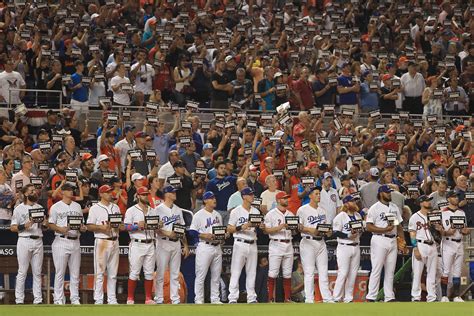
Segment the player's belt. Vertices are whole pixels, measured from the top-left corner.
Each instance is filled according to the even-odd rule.
[[[63,235],[59,235],[60,238],[64,238],[70,240],[78,240],[78,237],[74,237]]]
[[[417,242],[422,243],[429,245],[433,245],[434,243],[434,241],[428,240],[417,240]]]
[[[235,241],[244,243],[249,244],[254,244],[255,242],[254,240],[238,239],[235,240]]]
[[[463,240],[461,239],[457,239],[449,238],[445,238],[445,240],[451,241],[459,243]]]
[[[357,246],[360,244],[356,243],[339,243],[340,245],[351,246]]]
[[[173,241],[171,242],[176,242],[180,239],[172,239],[167,237],[163,237],[160,239],[164,240]]]
[[[144,239],[146,240],[138,239],[133,239],[133,241],[139,243],[143,243],[148,244],[153,242],[155,240],[151,239]]]
[[[115,241],[119,238],[117,237],[110,237],[108,238],[98,238],[98,239],[111,241]]]
[[[323,240],[323,237],[318,237],[304,236],[305,239],[314,240],[320,241]]]
[[[18,237],[23,238],[34,239],[34,240],[42,238],[41,236],[35,236],[31,235],[29,236],[20,236]]]
[[[206,242],[208,241],[204,242],[205,244],[215,246],[220,246],[220,243]]]
[[[375,235],[382,236],[388,238],[395,238],[396,236],[397,235],[393,235],[381,234],[377,234]]]
[[[289,239],[270,239],[273,241],[285,243],[289,243],[292,241]]]

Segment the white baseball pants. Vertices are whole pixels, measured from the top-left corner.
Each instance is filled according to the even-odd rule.
[[[427,300],[428,302],[432,302],[436,301],[437,296],[436,291],[436,285],[437,263],[438,259],[436,245],[430,245],[418,242],[417,245],[419,251],[422,259],[418,261],[412,253],[412,268],[413,274],[411,295],[413,300],[421,300],[421,280],[424,266],[426,266],[427,273],[426,278]]]
[[[231,277],[229,287],[229,294],[228,298],[229,302],[237,302],[239,295],[239,280],[244,264],[246,269],[246,279],[247,303],[256,302],[257,298],[255,290],[255,283],[258,255],[257,245],[255,241],[252,245],[242,242],[234,241],[231,265]]]
[[[210,293],[211,303],[220,302],[219,290],[222,267],[222,250],[220,246],[214,246],[200,242],[196,248],[195,269],[196,273],[194,291],[195,289],[195,303],[197,302],[204,303],[204,283],[209,267],[211,270],[211,278],[210,285],[211,289]]]
[[[64,277],[67,267],[69,267],[70,283],[70,301],[75,302],[79,301],[79,281],[81,258],[79,239],[75,240],[71,240],[57,236],[53,242],[52,247],[53,260],[55,269],[54,293],[53,298],[55,304],[64,304]]]
[[[116,286],[119,258],[119,244],[118,240],[115,241],[96,238],[94,246],[94,271],[95,275],[94,286],[94,299],[96,303],[102,303],[104,296],[103,288],[104,276],[105,271],[107,270],[107,302],[110,304],[117,304],[116,291]]]
[[[360,246],[352,246],[341,243],[339,243],[336,251],[338,270],[335,285],[333,292],[334,299],[337,303],[342,300],[345,302],[352,302],[353,298],[354,286],[357,276],[360,264]]]
[[[170,273],[170,297],[172,304],[180,304],[179,287],[179,275],[181,263],[181,241],[175,241],[177,242],[159,239],[156,246],[156,258],[157,268],[155,289],[155,301],[158,303],[163,303],[164,299],[163,291],[164,281],[164,275],[167,267],[169,267]]]
[[[17,244],[17,250],[18,272],[16,277],[15,294],[15,298],[16,304],[23,304],[25,295],[24,293],[25,285],[25,280],[27,276],[29,265],[31,264],[33,279],[33,288],[34,304],[42,303],[41,278],[43,259],[43,245],[42,238],[34,239],[19,237]]]

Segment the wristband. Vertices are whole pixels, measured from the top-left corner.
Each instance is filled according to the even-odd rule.
[[[237,226],[236,229],[236,231],[241,231],[242,230],[242,226]]]
[[[411,243],[413,247],[417,247],[417,240],[415,238],[411,238]]]
[[[20,224],[22,225],[18,225],[18,230],[21,231],[25,230],[25,224]]]

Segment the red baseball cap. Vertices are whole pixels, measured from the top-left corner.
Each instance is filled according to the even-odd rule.
[[[86,154],[83,154],[82,159],[83,161],[88,160],[92,158],[93,158],[92,154],[88,153],[84,153]]]
[[[287,192],[281,191],[280,193],[279,191],[276,195],[276,199],[278,200],[279,199],[283,199],[288,198],[291,196],[286,193]]]
[[[316,162],[312,161],[310,161],[307,166],[306,168],[309,169],[316,167],[318,167],[318,164]]]
[[[102,185],[99,189],[99,193],[108,193],[114,190],[113,189],[111,186],[107,185]]]
[[[141,188],[140,186],[137,190],[137,195],[148,195],[149,193],[149,191],[147,187],[143,186]]]
[[[135,138],[145,138],[147,136],[143,131],[139,131],[134,134]]]

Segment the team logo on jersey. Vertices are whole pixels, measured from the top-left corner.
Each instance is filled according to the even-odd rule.
[[[174,223],[180,220],[180,215],[176,214],[175,214],[170,217],[169,216],[165,216],[162,218],[164,225],[169,225]]]
[[[207,228],[213,226],[215,224],[219,224],[219,219],[217,217],[213,219],[213,217],[212,219],[211,217],[206,219],[206,224],[205,228]]]
[[[245,224],[248,220],[248,218],[244,217],[240,217],[238,220],[238,224],[241,225]]]
[[[330,197],[333,202],[335,203],[336,201],[336,195],[334,194],[333,193]]]
[[[322,214],[323,215],[313,216],[308,216],[308,223],[312,225],[318,223],[325,221],[326,217],[326,215]]]
[[[229,183],[231,182],[227,181],[225,182],[224,182],[220,184],[218,184],[216,185],[219,191],[221,191],[225,188],[231,184]]]

